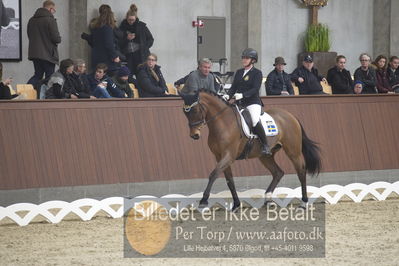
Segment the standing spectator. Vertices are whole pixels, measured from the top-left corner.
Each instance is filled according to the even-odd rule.
[[[392,56],[390,59],[389,68],[388,66],[387,74],[389,82],[393,90],[397,93],[399,93],[399,58],[396,56]]]
[[[107,72],[108,68],[106,64],[101,63],[96,66],[95,72],[88,77],[91,91],[94,96],[98,98],[110,98],[114,97],[119,98],[125,98],[124,92],[119,88],[117,86],[110,77],[107,76]]]
[[[35,74],[30,79],[28,83],[36,86],[38,82],[42,79],[44,74],[47,80],[54,72],[55,66],[59,61],[58,49],[57,46],[61,42],[61,38],[58,29],[57,23],[54,17],[56,11],[54,2],[49,0],[43,2],[42,8],[37,9],[33,17],[28,21],[27,32],[29,40],[29,44],[28,59],[33,61]]]
[[[0,0],[0,46],[1,44],[1,26],[8,26],[8,25],[10,22],[10,20],[7,14],[6,9],[4,5],[2,0]]]
[[[389,81],[387,75],[387,59],[384,55],[380,55],[375,59],[375,64],[377,68],[376,72],[377,84],[376,83],[377,87],[379,93],[393,93],[393,91],[389,83]]]
[[[117,75],[116,74],[113,78],[114,83],[126,94],[128,98],[133,98],[133,92],[129,84],[129,77],[131,74],[129,68],[125,66],[123,66],[118,70]]]
[[[74,62],[74,70],[71,76],[71,80],[72,85],[71,85],[75,90],[73,94],[77,96],[79,98],[97,98],[91,95],[89,82],[87,78],[86,71],[86,64],[84,60],[80,59],[76,59]]]
[[[161,68],[157,63],[157,57],[154,53],[150,53],[148,57],[146,62],[138,67],[138,74],[137,81],[139,86],[138,88],[140,97],[162,97],[169,96],[165,80],[160,69]]]
[[[59,70],[52,74],[47,84],[48,88],[45,94],[45,99],[58,99],[73,98],[77,98],[77,96],[73,94],[74,88],[71,87],[72,85],[70,81],[72,73],[74,68],[74,61],[70,59],[66,59],[61,61]]]
[[[354,77],[355,81],[360,81],[363,83],[363,87],[362,94],[373,94],[377,93],[376,86],[376,74],[375,70],[371,67],[370,66],[370,61],[371,57],[366,53],[362,53],[359,57],[359,58],[361,65],[362,66],[355,70]]]
[[[123,38],[121,42],[121,46],[122,50],[125,54],[129,69],[133,75],[137,75],[138,71],[137,66],[144,62],[150,53],[149,47],[151,48],[154,41],[153,37],[151,33],[144,22],[140,21],[137,15],[137,8],[135,4],[132,4],[129,10],[126,15],[126,17],[121,23],[119,28],[123,33]]]
[[[275,68],[273,71],[268,74],[265,85],[267,95],[280,95],[285,96],[290,95],[294,95],[294,92],[290,78],[290,77],[284,70],[285,65],[286,65],[285,61],[283,57],[277,57],[274,64]]]
[[[326,82],[328,81],[322,76],[318,74],[318,70],[314,66],[313,58],[309,55],[305,55],[303,61],[303,65],[294,70],[294,71],[291,75],[291,80],[298,86],[299,90],[299,94],[325,94],[322,87],[320,83],[321,81]]]
[[[352,94],[353,92],[353,81],[351,75],[349,71],[345,69],[346,59],[346,57],[342,55],[338,55],[336,59],[336,66],[328,70],[327,79],[332,88],[332,94]]]
[[[114,33],[115,24],[115,20],[114,15],[109,5],[101,5],[99,9],[100,13],[99,17],[93,20],[91,24],[90,23],[92,46],[92,66],[96,66],[100,63],[105,63],[108,67],[108,72],[111,74],[118,69],[118,64],[120,63],[120,59],[117,53],[115,43],[117,42]]]
[[[210,71],[212,66],[211,60],[207,58],[202,58],[204,59],[199,60],[197,70],[191,72],[185,82],[185,84],[180,93],[187,94],[196,94],[199,89],[207,89],[216,92],[215,87],[215,79],[213,75]]]

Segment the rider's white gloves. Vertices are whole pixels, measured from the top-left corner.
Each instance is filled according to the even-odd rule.
[[[228,101],[230,98],[231,97],[227,94],[226,94],[222,96],[225,101]]]
[[[234,96],[235,99],[238,100],[242,99],[243,98],[243,94],[241,93],[235,93]]]

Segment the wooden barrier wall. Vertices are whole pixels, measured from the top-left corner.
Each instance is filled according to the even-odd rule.
[[[199,178],[206,178],[216,164],[207,144],[205,128],[200,141],[195,141],[190,138],[186,119],[182,111],[182,100],[172,99],[147,99],[20,101],[8,101],[0,102],[0,190],[64,186],[137,182]],[[270,97],[263,98],[266,107],[280,107],[292,112],[301,122],[310,138],[320,143],[322,150],[323,172],[388,169],[399,169],[399,95],[351,96],[316,96]],[[233,169],[234,176],[255,176],[269,174],[257,160],[235,162]],[[285,173],[294,173],[293,168],[283,152],[276,157]]]

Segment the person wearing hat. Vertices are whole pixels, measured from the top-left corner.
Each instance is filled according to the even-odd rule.
[[[123,66],[121,67],[120,67],[117,73],[113,78],[114,83],[126,94],[128,98],[133,98],[133,92],[129,84],[129,76],[132,74],[127,66]]]
[[[262,144],[261,151],[263,155],[271,156],[272,154],[268,145],[266,135],[262,125],[261,126],[260,118],[263,104],[260,98],[259,93],[263,76],[261,71],[253,66],[258,60],[258,56],[257,51],[251,48],[246,48],[242,54],[242,62],[243,68],[237,70],[231,87],[228,93],[222,97],[227,101],[232,98],[239,102],[240,105],[248,110],[251,116],[253,131],[259,138]]]
[[[276,57],[275,59],[275,63],[272,65],[276,68],[272,71],[271,71],[267,77],[265,84],[266,92],[267,95],[280,95],[285,96],[290,95],[294,95],[294,92],[290,78],[290,77],[284,70],[285,65],[286,65],[285,61],[283,57]]]
[[[298,86],[299,90],[299,94],[303,95],[303,94],[307,95],[312,94],[325,94],[322,87],[320,81],[327,82],[327,80],[323,76],[319,75],[318,70],[314,66],[313,59],[310,55],[306,55],[303,59],[303,65],[294,70],[291,74],[291,80]]]
[[[336,66],[328,70],[327,79],[332,88],[332,94],[352,94],[353,92],[353,81],[350,72],[346,69],[345,68],[346,61],[346,57],[342,55],[338,55],[336,59]]]

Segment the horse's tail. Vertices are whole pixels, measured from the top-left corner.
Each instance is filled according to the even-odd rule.
[[[320,172],[322,165],[321,166],[320,148],[316,142],[308,138],[301,124],[300,123],[302,134],[302,151],[305,161],[306,166],[306,171],[312,175],[313,176],[317,176]]]

